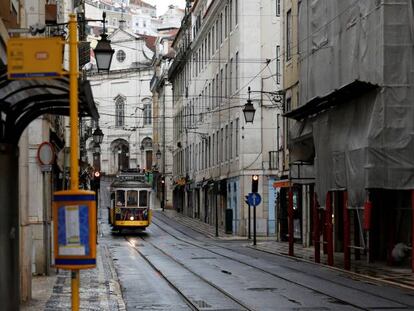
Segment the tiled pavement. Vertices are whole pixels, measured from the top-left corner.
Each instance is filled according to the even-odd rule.
[[[97,265],[95,269],[80,270],[80,310],[112,311],[119,310],[126,310],[115,270],[113,266],[109,251],[105,243],[101,243],[97,249]],[[32,310],[43,310],[48,311],[71,310],[71,275],[70,271],[64,270],[60,270],[55,274],[48,277],[35,277],[32,282],[33,294],[33,300],[21,306],[21,310],[25,311]]]
[[[336,253],[334,260],[335,266],[329,268],[339,270],[348,273],[355,278],[362,278],[385,282],[394,285],[414,290],[414,273],[408,268],[391,267],[381,263],[367,263],[363,260],[351,260],[351,271],[347,271],[343,269],[343,253]],[[257,245],[253,247],[252,243],[247,241],[245,237],[234,236],[225,233],[223,229],[219,227],[219,235],[218,239],[225,240],[238,240],[242,239],[246,240],[246,246],[267,252],[283,256],[288,256],[288,242],[277,242],[274,238],[262,237],[257,237]],[[166,209],[163,214],[173,219],[182,224],[211,237],[215,239],[215,227],[207,224],[199,220],[187,217],[173,210]],[[295,257],[310,262],[314,262],[314,247],[305,248],[295,243],[294,252]],[[321,264],[327,264],[325,255],[321,252]]]

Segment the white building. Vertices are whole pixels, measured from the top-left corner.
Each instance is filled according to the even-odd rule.
[[[94,97],[100,116],[99,125],[104,134],[104,139],[101,145],[101,170],[107,174],[114,174],[121,169],[131,168],[152,169],[152,95],[149,87],[153,72],[151,65],[151,60],[154,52],[146,44],[151,44],[149,38],[135,35],[123,29],[118,29],[108,37],[111,41],[111,46],[115,51],[110,72],[106,73],[91,72],[88,74]],[[92,160],[93,144],[91,139],[87,142],[88,152],[88,158]]]
[[[155,158],[158,172],[156,182],[156,193],[157,197],[161,203],[161,207],[168,207],[172,206],[172,187],[173,176],[172,172],[174,143],[173,142],[173,114],[172,85],[168,80],[168,71],[176,52],[170,47],[179,29],[170,29],[157,38],[155,45],[156,51],[153,59],[154,75],[151,81],[150,87],[153,94],[153,113],[154,118],[153,127],[154,149],[159,155],[159,159]]]
[[[202,0],[195,3],[184,19],[182,27],[173,45],[177,55],[169,72],[169,79],[173,82],[174,120],[174,140],[176,144],[174,154],[174,180],[176,187],[174,191],[174,207],[190,216],[198,218],[208,223],[224,227],[225,215],[229,215],[227,230],[237,234],[246,234],[248,209],[244,201],[246,196],[251,190],[251,175],[256,174],[260,175],[259,191],[264,199],[257,209],[257,228],[259,235],[275,234],[275,199],[272,184],[279,174],[278,167],[278,153],[280,149],[278,134],[278,115],[282,113],[282,103],[274,101],[271,95],[262,92],[274,92],[281,89],[281,70],[278,52],[282,50],[280,1],[272,0],[250,1],[230,0],[222,1]],[[248,86],[252,89],[251,98],[256,109],[254,124],[245,122],[242,109],[248,97]]]

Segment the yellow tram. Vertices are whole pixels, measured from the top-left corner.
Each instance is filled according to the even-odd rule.
[[[108,218],[113,230],[122,231],[122,229],[144,229],[150,225],[152,216],[151,205],[151,196],[152,188],[145,180],[145,175],[146,174],[128,171],[126,172],[121,172],[111,184],[110,189],[110,199],[109,216]]]

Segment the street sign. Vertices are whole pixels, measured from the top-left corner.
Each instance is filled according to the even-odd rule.
[[[52,165],[55,159],[55,154],[54,149],[52,144],[48,142],[42,142],[38,148],[37,153],[37,158],[40,164],[43,165]]]
[[[63,68],[63,52],[64,40],[57,37],[51,38],[10,38],[7,43],[7,48],[8,66],[7,73],[9,79],[34,79],[38,78],[42,79],[47,78],[56,78],[62,76]]]
[[[252,205],[257,206],[261,203],[261,197],[259,193],[249,193],[248,198],[247,197],[248,204],[252,206]]]

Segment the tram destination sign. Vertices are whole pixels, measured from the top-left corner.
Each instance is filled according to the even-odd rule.
[[[34,79],[57,78],[62,76],[63,70],[63,53],[64,41],[60,38],[10,38],[7,43],[7,47],[8,67],[7,71],[9,79]]]

